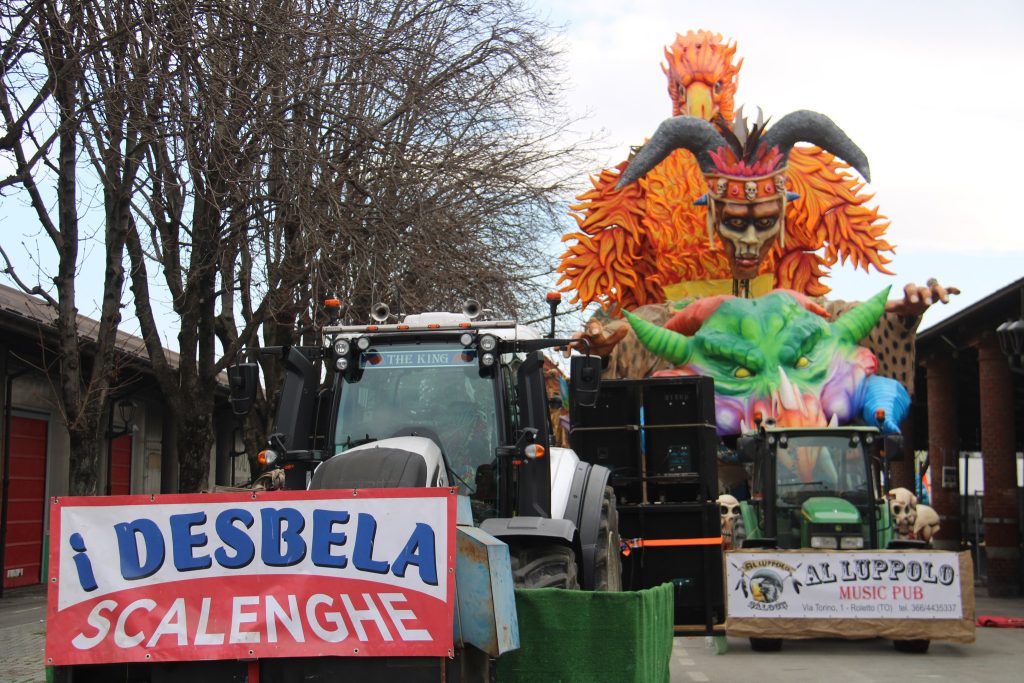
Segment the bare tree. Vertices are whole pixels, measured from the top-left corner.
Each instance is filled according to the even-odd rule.
[[[567,181],[579,170],[580,146],[566,142],[568,122],[558,109],[558,56],[548,39],[549,31],[516,0],[95,0],[59,8],[50,1],[6,1],[3,108],[7,128],[0,144],[17,158],[16,171],[0,187],[27,192],[62,258],[52,302],[60,310],[67,368],[80,367],[74,346],[74,275],[81,241],[78,183],[94,178],[103,195],[106,274],[100,332],[113,334],[119,319],[123,253],[127,251],[136,314],[177,435],[180,490],[199,490],[207,481],[213,437],[212,416],[221,373],[242,349],[307,341],[322,320],[318,302],[330,293],[344,299],[348,317],[361,318],[375,300],[400,300],[405,309],[457,308],[472,295],[506,316],[518,312],[549,269],[540,245],[555,232]],[[153,301],[166,290],[180,322],[176,364],[162,346]],[[58,218],[52,225],[33,175],[43,162],[58,184]],[[110,368],[111,343],[101,343],[93,377],[79,385],[106,397],[101,368]],[[69,378],[63,391],[71,425],[81,412]],[[252,431],[264,429],[270,407],[262,401]],[[278,383],[275,363],[266,358],[267,386]]]
[[[0,87],[0,104],[6,128],[0,146],[9,157],[15,172],[0,182],[0,190],[7,196],[16,193],[26,197],[57,257],[57,267],[49,282],[33,282],[29,275],[16,272],[10,254],[0,249],[8,276],[27,293],[41,296],[56,312],[59,403],[70,437],[70,493],[99,494],[98,465],[115,355],[115,338],[120,318],[125,235],[130,216],[130,199],[138,165],[141,122],[123,105],[133,87],[131,75],[125,68],[131,41],[122,17],[105,17],[103,3],[7,2],[0,5],[3,36],[3,78]],[[76,292],[82,261],[80,247],[94,231],[102,236],[105,275],[97,329],[80,330]],[[103,209],[98,230],[82,206],[81,175],[96,179],[102,190]],[[99,60],[117,61],[110,80],[95,79]],[[53,181],[56,201],[46,185]],[[78,163],[84,154],[89,163]]]
[[[179,473],[181,490],[196,490],[206,482],[212,436],[210,418],[218,376],[242,348],[297,343],[317,322],[319,300],[337,293],[360,318],[373,301],[398,296],[409,309],[456,307],[473,295],[505,313],[514,313],[524,293],[535,288],[529,276],[546,271],[538,242],[554,230],[557,197],[574,171],[578,149],[561,141],[566,128],[556,115],[556,56],[541,25],[510,0],[361,2],[213,0],[201,3],[151,3],[145,16],[156,41],[151,53],[164,77],[149,90],[144,115],[158,130],[148,147],[135,231],[129,236],[133,291],[145,337],[179,434]],[[178,369],[162,360],[149,289],[149,271],[157,263],[180,319]],[[268,385],[277,384],[277,368],[265,358]],[[269,409],[262,403],[257,411],[265,420]]]

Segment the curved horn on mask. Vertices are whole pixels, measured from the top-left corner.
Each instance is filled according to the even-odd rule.
[[[777,145],[785,163],[792,148],[797,142],[807,142],[822,148],[849,164],[870,182],[870,169],[866,155],[831,119],[820,113],[804,110],[800,110],[785,115],[772,125],[762,138],[762,142],[768,150]]]
[[[675,366],[684,364],[689,359],[689,337],[659,326],[637,317],[627,311],[623,312],[641,343],[650,351],[659,357],[666,359]]]
[[[727,142],[711,123],[699,117],[685,116],[676,116],[663,121],[654,134],[630,162],[616,186],[618,190],[642,177],[675,150],[682,148],[691,151],[696,157],[701,170],[706,173],[714,169],[714,165],[709,153],[723,146],[729,146]]]
[[[831,324],[832,334],[843,340],[854,344],[858,342],[870,333],[884,313],[891,286],[884,289],[867,301],[847,311]]]

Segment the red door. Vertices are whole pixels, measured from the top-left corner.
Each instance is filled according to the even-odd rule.
[[[44,529],[46,466],[47,421],[12,416],[10,432],[10,460],[8,464],[9,484],[4,505],[6,530],[3,561],[3,585],[5,589],[21,586],[39,584],[41,580],[41,566]]]
[[[108,491],[110,495],[126,495],[130,494],[131,478],[132,437],[128,435],[123,435],[111,441],[110,452],[110,460],[108,474],[109,478]]]

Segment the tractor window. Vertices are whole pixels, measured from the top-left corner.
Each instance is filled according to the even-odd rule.
[[[481,471],[491,467],[497,445],[497,420],[493,381],[480,375],[475,352],[465,350],[461,345],[433,343],[372,348],[361,355],[359,379],[343,380],[335,437],[335,453],[366,442],[410,433],[418,428],[421,434],[437,441],[448,463],[451,481],[466,495],[476,495]]]
[[[791,436],[777,450],[777,486],[778,504],[785,506],[799,505],[808,498],[814,496],[838,496],[857,504],[866,504],[873,498],[870,483],[867,477],[866,453],[860,443],[852,444],[849,436],[808,435],[796,437]]]

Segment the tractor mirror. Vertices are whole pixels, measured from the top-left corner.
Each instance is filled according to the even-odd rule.
[[[258,381],[258,365],[254,363],[243,363],[233,366],[229,366],[227,370],[229,383],[230,403],[234,414],[240,416],[249,414],[256,397]]]
[[[573,402],[583,407],[593,407],[596,403],[600,385],[600,378],[602,367],[602,361],[601,357],[593,355],[580,356],[572,356],[570,363],[570,387]]]
[[[737,453],[739,461],[745,463],[750,463],[755,462],[758,448],[758,438],[749,436],[740,436],[737,440]]]
[[[884,456],[887,462],[902,462],[904,459],[904,443],[902,435],[898,434],[891,434],[884,437],[883,446]]]

